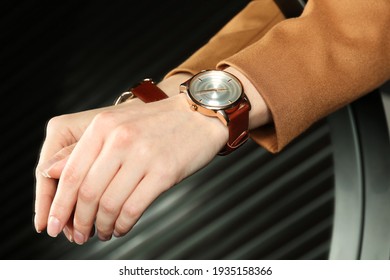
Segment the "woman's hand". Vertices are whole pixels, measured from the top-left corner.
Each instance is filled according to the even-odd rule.
[[[103,108],[55,117],[48,122],[46,138],[42,147],[36,172],[36,191],[34,226],[39,233],[46,228],[47,224],[49,210],[57,189],[58,180],[69,157],[75,146],[88,126],[96,115],[108,109],[113,109],[114,107]],[[189,78],[190,74],[181,73],[172,76],[160,82],[159,87],[169,95],[177,95],[179,84]],[[64,235],[72,242],[73,224],[73,219],[70,219],[64,229]],[[124,106],[142,104],[137,98],[116,107]]]
[[[71,236],[76,243],[81,244],[88,240],[94,223],[100,239],[107,240],[113,235],[121,236],[128,232],[147,208],[160,194],[207,164],[227,142],[228,130],[218,119],[204,116],[196,112],[191,111],[184,95],[178,95],[162,101],[134,106],[126,105],[103,109],[95,116],[77,141],[65,143],[64,147],[74,145],[73,151],[66,160],[62,160],[61,175],[56,189],[55,184],[37,191],[36,213],[38,229],[43,228],[47,219],[47,231],[50,236],[57,236],[73,216],[73,229]]]
[[[56,117],[50,120],[47,126],[46,138],[43,144],[40,155],[38,165],[36,169],[36,176],[35,213],[34,222],[37,232],[40,232],[46,228],[49,210],[57,189],[58,180],[61,170],[61,164],[63,165],[76,144],[81,137],[87,127],[95,116],[108,108],[101,108],[99,109],[86,111],[79,113],[64,115]],[[67,238],[71,240],[71,236],[69,232],[71,229],[65,228],[64,232]],[[67,226],[71,227],[71,223]]]

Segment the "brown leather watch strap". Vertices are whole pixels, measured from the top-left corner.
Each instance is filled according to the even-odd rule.
[[[142,101],[146,103],[157,101],[164,99],[169,97],[150,79],[145,79],[139,83],[131,88],[127,91],[123,93],[115,100],[114,104],[117,105],[135,97],[139,98]]]
[[[223,149],[217,154],[221,155],[226,155],[230,153],[235,150],[247,141],[249,136],[248,125],[249,127],[249,112],[251,108],[250,104],[245,95],[241,103],[237,109],[232,112],[226,112],[229,116],[229,121],[228,125],[229,133],[229,138],[227,143]]]

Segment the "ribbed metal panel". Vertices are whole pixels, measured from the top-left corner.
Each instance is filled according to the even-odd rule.
[[[218,157],[208,166],[161,196],[148,210],[131,233],[124,237],[101,243],[96,237],[83,246],[68,243],[62,236],[56,239],[34,233],[32,225],[34,184],[33,171],[44,135],[45,122],[53,116],[110,104],[117,94],[146,76],[158,79],[197,49],[249,1],[210,0],[193,7],[193,1],[145,1],[68,1],[59,3],[23,1],[2,3],[0,23],[1,49],[0,54],[1,76],[0,93],[10,99],[1,114],[3,146],[0,162],[1,207],[0,220],[3,229],[0,234],[0,258],[5,259],[279,259],[324,259],[328,257],[331,236],[334,199],[332,151],[327,122],[321,122],[279,154],[272,155],[250,141],[237,152],[226,157]]]

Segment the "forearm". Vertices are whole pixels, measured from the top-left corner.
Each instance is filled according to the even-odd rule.
[[[258,27],[260,33],[267,29],[267,34],[255,35],[252,29],[243,29],[235,18],[207,44],[181,65],[170,72],[168,76],[179,72],[194,73],[208,67],[217,58],[226,57],[217,63],[219,69],[224,69],[230,66],[239,71],[241,79],[247,79],[246,83],[255,86],[246,90],[253,107],[250,124],[251,129],[262,127],[251,131],[251,135],[254,140],[271,152],[279,152],[291,141],[318,120],[369,92],[390,78],[390,3],[385,0],[372,2],[362,1],[313,1],[309,2],[302,17],[286,20],[278,24],[272,19],[266,29]],[[243,22],[262,22],[263,15],[260,9],[253,10],[257,15],[257,19],[251,18],[252,13],[241,12]],[[257,104],[266,104],[272,116],[272,125],[262,126],[262,124],[269,123],[270,117],[264,118],[256,108]],[[264,5],[267,1],[252,1],[252,5]],[[215,50],[223,50],[215,55]],[[242,46],[238,42],[246,42]],[[276,20],[281,21],[277,15]]]
[[[247,76],[262,95],[273,116],[274,127],[266,127],[251,133],[257,142],[273,152],[279,151],[293,139],[318,120],[374,89],[390,78],[390,38],[388,30],[390,30],[390,2],[385,0],[372,2],[362,1],[326,1],[322,0],[309,2],[302,17],[284,21],[276,26],[261,40],[242,51],[220,63],[218,67],[234,66]]]

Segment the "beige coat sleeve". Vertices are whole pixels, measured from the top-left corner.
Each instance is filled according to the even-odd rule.
[[[192,73],[208,68],[222,68],[232,66],[244,73],[263,97],[272,114],[273,123],[259,128],[251,132],[251,138],[270,151],[277,152],[281,150],[296,137],[317,121],[374,89],[390,79],[390,0],[367,1],[363,0],[309,0],[302,15],[297,18],[284,20],[273,2],[266,0],[253,1],[204,46],[181,65],[167,75],[184,71]]]

